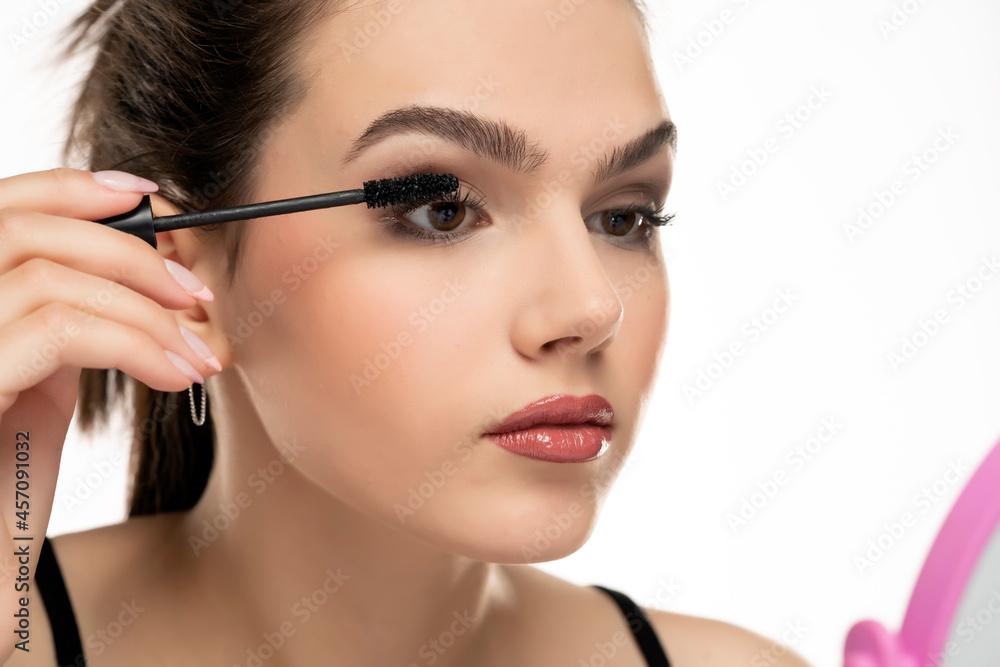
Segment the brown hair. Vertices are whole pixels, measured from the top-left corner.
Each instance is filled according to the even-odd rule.
[[[60,59],[69,58],[85,46],[96,45],[97,53],[70,114],[70,129],[61,157],[66,164],[77,151],[87,170],[121,169],[159,183],[159,193],[184,211],[226,207],[251,202],[259,151],[274,122],[303,99],[309,85],[294,68],[301,43],[296,37],[336,7],[330,0],[240,0],[139,2],[134,0],[97,0],[68,26]],[[115,369],[83,369],[79,384],[78,421],[84,433],[107,423],[113,409],[124,402],[131,403],[133,432],[129,516],[190,509],[202,495],[214,460],[214,437],[210,413],[202,427],[195,427],[188,413],[188,393],[157,391]],[[205,240],[225,243],[228,258],[227,277],[231,283],[237,270],[243,224],[196,227]]]
[[[275,122],[302,100],[309,84],[295,68],[302,42],[298,37],[314,22],[332,15],[342,3],[329,0],[170,0],[155,2],[130,0],[97,0],[67,27],[68,42],[59,57],[68,58],[85,46],[95,45],[98,52],[71,111],[70,130],[61,156],[67,165],[77,152],[86,170],[122,169],[159,183],[159,193],[183,211],[202,210],[251,203],[259,152]],[[114,408],[129,404],[133,428],[129,516],[189,509],[195,505],[205,489],[214,458],[214,432],[210,409],[203,426],[195,427],[188,413],[188,393],[157,391],[115,369],[83,369],[79,384],[78,423],[85,434],[107,423]],[[194,228],[206,241],[226,244],[227,278],[231,284],[237,271],[244,224]],[[627,3],[636,10],[647,31],[642,0]]]

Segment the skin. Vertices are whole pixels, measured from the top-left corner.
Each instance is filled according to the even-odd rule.
[[[107,628],[130,599],[143,610],[115,641],[86,644],[107,665],[147,663],[150,655],[163,656],[163,664],[242,664],[267,633],[288,635],[267,665],[313,664],[318,654],[351,665],[425,665],[431,652],[440,666],[576,664],[627,624],[605,594],[547,576],[529,564],[571,555],[590,538],[608,491],[633,445],[665,342],[669,308],[668,282],[657,238],[649,248],[624,249],[581,219],[616,205],[665,201],[674,159],[668,147],[631,171],[595,187],[596,153],[582,167],[573,159],[616,122],[607,152],[670,118],[635,14],[619,0],[590,0],[553,28],[535,0],[409,2],[348,62],[339,46],[387,3],[357,8],[311,28],[300,67],[315,79],[303,104],[282,121],[261,151],[257,202],[353,188],[366,180],[427,171],[452,172],[487,199],[483,222],[458,244],[430,245],[389,235],[375,220],[387,213],[358,206],[297,213],[250,225],[240,271],[228,286],[222,248],[203,244],[191,229],[159,234],[159,252],[189,268],[214,291],[215,300],[168,312],[212,347],[224,369],[207,380],[217,439],[217,460],[204,495],[192,511],[147,517],[54,540],[85,639]],[[603,395],[615,409],[610,449],[591,462],[567,464],[536,461],[509,453],[478,434],[524,404],[555,393]],[[414,134],[389,138],[342,167],[351,143],[378,114],[414,103],[469,110],[520,128],[549,155],[533,173],[515,173],[444,140]],[[771,643],[727,624],[649,610],[662,641],[678,666],[746,660]],[[359,392],[350,380],[404,331],[412,337],[395,359]],[[430,475],[444,470],[447,481],[401,522],[398,509]],[[568,169],[572,177],[537,217],[527,220],[519,215]],[[476,619],[441,653],[427,644],[452,628],[456,613]],[[410,317],[448,296],[449,301],[420,332]],[[645,665],[631,638],[610,664]],[[239,503],[239,515],[217,534],[205,530],[210,525]],[[153,196],[156,216],[178,212],[162,197]],[[247,336],[238,332],[255,311],[266,314]],[[494,82],[494,92],[474,97],[483,80]],[[38,623],[37,643],[46,646],[45,624]],[[281,304],[262,307],[278,291]],[[538,550],[537,531],[550,539]],[[805,664],[786,654],[786,665]]]

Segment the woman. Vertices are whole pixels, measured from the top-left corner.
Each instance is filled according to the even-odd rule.
[[[75,619],[86,664],[613,665],[670,665],[806,664],[779,645],[726,623],[630,606],[611,591],[571,585],[529,565],[566,556],[583,546],[634,440],[667,332],[668,288],[654,222],[669,189],[675,135],[649,57],[640,8],[625,0],[376,2],[98,2],[77,22],[79,45],[95,35],[100,52],[76,106],[68,151],[87,148],[87,169],[28,173],[0,181],[0,320],[2,436],[8,462],[30,451],[31,527],[17,528],[14,468],[3,479],[7,554],[29,543],[31,573],[42,556],[47,586],[28,600],[30,652],[21,649],[20,593],[4,588],[8,665],[51,664],[68,619]],[[80,387],[81,423],[98,424],[120,394],[134,402],[138,461],[128,522],[43,541],[63,441]],[[362,181],[425,172],[456,173],[462,185],[458,198],[387,210],[346,207],[158,234],[156,249],[107,227],[82,223],[129,211],[150,191],[155,216],[360,187]],[[524,406],[540,407],[540,423],[574,422],[504,437],[487,436]],[[59,567],[72,613],[58,610]],[[572,452],[557,457],[545,444],[546,432]]]

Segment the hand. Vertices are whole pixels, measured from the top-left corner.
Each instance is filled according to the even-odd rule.
[[[189,345],[170,310],[186,309],[213,296],[192,274],[138,238],[92,221],[129,211],[139,204],[143,193],[156,190],[154,183],[120,172],[97,172],[61,168],[0,178],[0,512],[0,638],[0,663],[13,652],[21,597],[37,596],[37,590],[18,587],[20,561],[15,552],[27,545],[29,576],[33,575],[51,511],[62,446],[75,409],[81,368],[116,368],[160,391],[182,391],[213,369]]]

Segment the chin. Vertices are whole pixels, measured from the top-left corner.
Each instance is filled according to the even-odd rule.
[[[540,498],[500,501],[495,506],[485,506],[482,502],[470,503],[462,507],[451,508],[447,513],[428,513],[419,521],[415,520],[407,529],[410,534],[445,551],[481,561],[504,564],[526,564],[546,562],[563,558],[579,550],[591,536],[598,516],[598,507],[590,500],[575,493]]]

